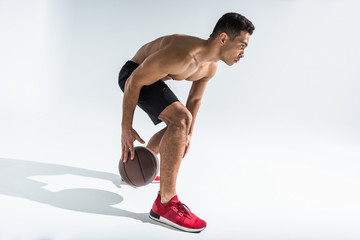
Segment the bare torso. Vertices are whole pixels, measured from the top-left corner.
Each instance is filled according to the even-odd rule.
[[[196,53],[200,51],[204,48],[204,40],[191,36],[178,34],[174,34],[161,37],[153,41],[146,44],[139,49],[135,55],[131,60],[141,65],[148,57],[160,50],[166,48],[175,51],[179,53],[179,59],[183,56],[194,56],[190,58],[190,62],[188,66],[185,70],[180,73],[174,74],[169,74],[161,79],[164,81],[172,79],[175,80],[179,80],[196,81],[208,76],[212,69],[216,69],[217,63],[211,62],[205,62],[199,63],[195,57]]]

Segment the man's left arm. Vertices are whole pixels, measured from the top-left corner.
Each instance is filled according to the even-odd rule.
[[[205,91],[208,81],[215,75],[217,68],[217,63],[213,63],[210,67],[207,76],[197,81],[194,81],[190,90],[187,101],[186,105],[187,109],[191,112],[192,116],[192,121],[189,133],[190,137],[192,136],[195,121],[198,111],[200,107],[202,97]]]
[[[190,137],[192,135],[195,121],[198,111],[200,107],[201,101],[203,95],[208,82],[211,79],[208,77],[203,78],[203,79],[193,82],[189,94],[186,104],[186,108],[191,112],[192,116],[192,121],[189,133]]]
[[[191,112],[192,116],[192,121],[188,136],[187,137],[183,158],[185,157],[189,150],[191,138],[192,137],[195,121],[199,108],[200,108],[201,100],[208,82],[214,75],[216,71],[217,66],[215,63],[212,68],[210,70],[210,74],[207,76],[197,81],[194,81],[190,90],[186,105],[187,109]]]

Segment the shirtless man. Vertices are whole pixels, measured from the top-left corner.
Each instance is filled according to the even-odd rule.
[[[206,222],[199,218],[178,200],[176,189],[177,176],[181,161],[188,152],[193,131],[196,116],[200,106],[202,96],[209,80],[215,75],[217,68],[217,62],[220,60],[231,66],[244,57],[244,52],[249,43],[249,39],[255,28],[249,20],[237,13],[226,13],[219,19],[210,37],[206,40],[191,36],[177,34],[161,37],[142,46],[131,60],[126,62],[119,73],[119,85],[124,93],[123,101],[122,130],[121,142],[122,146],[121,160],[126,161],[134,158],[134,141],[138,140],[142,144],[146,143],[132,127],[134,110],[137,105],[147,113],[155,125],[162,121],[166,124],[165,128],[158,132],[149,140],[147,147],[160,156],[161,160],[160,169],[160,190],[149,215],[154,220],[159,221],[188,232],[199,232],[206,228]],[[164,82],[171,79],[192,81],[192,86],[189,93],[186,106],[182,104]]]

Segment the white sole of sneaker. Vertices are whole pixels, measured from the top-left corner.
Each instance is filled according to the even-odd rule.
[[[149,214],[149,217],[153,220],[160,222],[178,229],[184,231],[194,233],[198,233],[205,229],[206,228],[206,224],[204,228],[198,229],[192,229],[184,227],[181,226],[175,223],[171,222],[171,221],[156,214],[151,210]]]

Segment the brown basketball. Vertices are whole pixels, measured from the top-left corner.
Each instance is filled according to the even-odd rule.
[[[159,161],[155,153],[151,150],[145,147],[139,146],[135,147],[134,146],[135,154],[133,161],[130,158],[131,154],[129,149],[128,159],[126,163],[120,160],[119,165],[119,171],[122,178],[126,183],[132,186],[137,187],[144,186],[150,183],[154,180],[158,173],[159,167]]]

